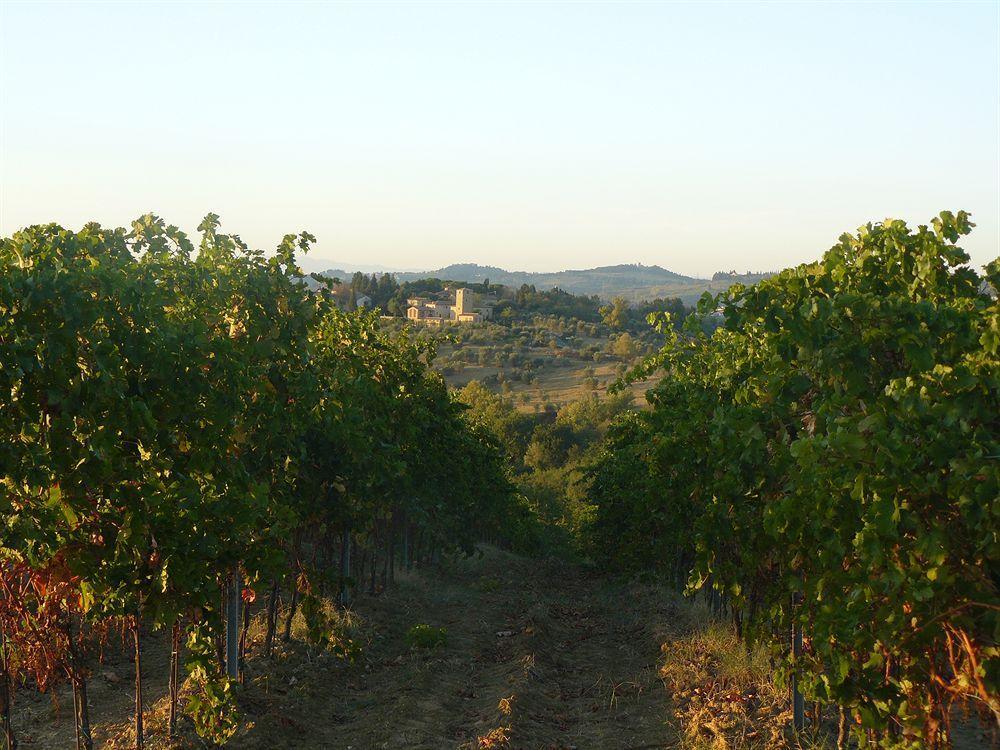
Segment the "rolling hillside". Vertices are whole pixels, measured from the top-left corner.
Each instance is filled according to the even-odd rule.
[[[547,272],[510,271],[498,267],[467,263],[452,265],[424,272],[395,272],[394,276],[401,282],[429,278],[474,283],[490,282],[515,288],[525,284],[534,285],[539,291],[557,287],[571,293],[581,295],[596,295],[605,300],[620,295],[632,301],[677,297],[692,305],[705,291],[720,292],[737,280],[743,282],[760,279],[763,275],[753,274],[736,276],[717,272],[711,280],[685,276],[654,265],[625,264],[588,269]],[[323,273],[343,279],[352,275],[341,269],[331,269]]]

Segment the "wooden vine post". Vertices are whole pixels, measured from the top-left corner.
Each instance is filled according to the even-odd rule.
[[[246,679],[246,657],[248,644],[249,630],[251,622],[252,611],[251,602],[247,601],[243,606],[242,615],[242,621],[238,644],[238,671],[240,684],[244,684]]]
[[[143,705],[141,671],[141,613],[136,615],[135,623],[133,629],[134,651],[135,681],[135,705],[134,710],[135,750],[144,750]]]
[[[378,519],[375,519],[372,541],[370,578],[368,592],[369,596],[374,596],[376,591],[378,560],[378,548],[380,540],[380,525]]]
[[[17,744],[11,721],[11,700],[12,702],[7,643],[5,634],[0,634],[0,721],[2,721],[6,750],[16,750]]]
[[[388,580],[383,582],[383,586],[395,584],[395,566],[396,530],[398,526],[398,513],[394,513],[390,522],[388,544],[388,558],[386,567],[388,571]]]
[[[171,633],[171,650],[169,672],[169,700],[168,737],[173,738],[176,733],[176,727],[178,696],[178,681],[181,629],[179,621],[175,620]]]
[[[796,733],[803,730],[805,726],[804,697],[800,690],[797,670],[801,659],[803,642],[801,624],[796,620],[801,604],[801,594],[795,593],[792,597],[792,614],[791,637],[792,663],[791,687],[793,715],[793,728]]]
[[[410,543],[411,530],[409,522],[404,517],[403,534],[403,558],[405,570],[409,572],[412,568],[411,548]]]
[[[84,750],[93,750],[93,743],[90,726],[86,682],[85,678],[74,675],[73,679],[74,687],[74,706],[76,713],[75,719],[78,747]]]
[[[67,617],[65,628],[67,639],[67,648],[70,676],[73,688],[74,700],[74,720],[77,746],[79,750],[93,750],[93,743],[90,724],[86,680],[80,665],[80,660],[74,643],[71,618]]]
[[[346,523],[342,531],[341,548],[341,567],[339,599],[341,605],[346,607],[350,602],[350,587],[349,582],[351,575],[351,553],[352,545],[350,525]]]
[[[238,567],[233,570],[229,583],[226,611],[225,646],[225,665],[227,677],[233,680],[237,680],[239,676],[239,650],[241,587],[240,573]]]
[[[299,594],[297,572],[293,569],[292,586],[289,608],[285,620],[282,640],[285,642],[291,641],[292,627],[297,608]]]
[[[269,595],[266,616],[266,628],[264,644],[264,651],[267,656],[271,655],[273,649],[273,645],[277,624],[277,609],[279,593],[279,582],[277,578],[274,578]]]

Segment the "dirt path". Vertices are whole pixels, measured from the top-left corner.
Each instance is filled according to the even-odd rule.
[[[482,558],[451,562],[439,570],[402,575],[396,586],[377,598],[361,597],[355,611],[362,654],[354,663],[311,650],[296,640],[282,647],[273,659],[251,658],[250,677],[240,696],[243,727],[229,745],[238,748],[438,749],[486,748],[612,750],[670,747],[674,733],[668,724],[669,706],[656,670],[660,647],[677,612],[669,597],[650,590],[612,588],[580,568],[556,562],[532,561],[489,549]],[[130,743],[130,663],[115,659],[97,670],[92,707],[99,747],[127,747]],[[65,704],[56,720],[46,697],[22,703],[16,719],[32,729],[22,733],[22,749],[72,747],[71,709]],[[149,749],[201,745],[189,735],[184,743],[171,745],[164,740],[165,686],[159,676],[165,663],[165,643],[151,638],[147,646],[149,712]],[[418,623],[447,628],[447,645],[430,651],[413,650],[406,644],[406,630]]]
[[[278,735],[292,748],[452,748],[505,747],[535,749],[666,747],[673,734],[667,724],[668,706],[656,667],[662,633],[669,626],[671,605],[601,587],[578,568],[554,562],[540,563],[489,550],[483,558],[457,562],[440,573],[420,573],[404,578],[395,589],[375,600],[362,600],[357,610],[375,628],[362,663],[346,670],[334,663],[328,677],[309,681],[308,694],[280,702],[240,739],[243,747],[273,747]],[[447,646],[431,652],[414,652],[405,645],[405,631],[417,622],[447,628]]]

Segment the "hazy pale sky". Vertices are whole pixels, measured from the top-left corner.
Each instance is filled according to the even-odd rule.
[[[979,265],[1000,253],[1000,3],[678,3],[550,4],[536,3],[22,3],[0,0],[0,234],[47,220],[75,228],[90,220],[119,226],[150,210],[190,231],[209,210],[256,247],[272,248],[284,233],[308,228],[320,239],[312,266],[335,261],[428,269],[463,260],[536,271],[640,261],[699,276],[721,269],[773,269],[817,258],[844,231],[890,215],[921,224],[943,209],[968,209],[979,226],[964,245]]]

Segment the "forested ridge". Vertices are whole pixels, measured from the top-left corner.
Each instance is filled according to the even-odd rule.
[[[817,743],[904,748],[946,746],[956,709],[971,710],[993,727],[1000,716],[1000,676],[997,518],[1000,512],[1000,259],[979,275],[957,243],[974,227],[966,213],[944,213],[916,231],[893,219],[846,234],[822,259],[704,299],[682,328],[660,304],[647,308],[665,345],[621,379],[620,388],[653,378],[646,409],[633,408],[630,395],[590,396],[548,415],[527,416],[478,383],[452,393],[432,366],[437,341],[366,313],[339,310],[330,280],[304,275],[297,261],[315,240],[307,233],[286,236],[273,255],[250,249],[209,214],[196,242],[151,214],[125,228],[34,226],[0,240],[0,506],[0,715],[8,748],[17,746],[16,693],[72,686],[77,746],[93,747],[87,688],[106,643],[117,633],[132,653],[135,681],[134,746],[144,745],[143,642],[169,633],[169,735],[185,747],[188,729],[211,743],[241,736],[240,697],[247,675],[282,668],[270,655],[297,637],[311,650],[350,662],[362,648],[342,623],[357,596],[376,597],[411,569],[441,570],[489,545],[540,558],[562,557],[606,580],[641,581],[628,595],[654,597],[652,583],[705,599],[750,655],[767,653],[778,685],[791,687],[791,726],[760,742]],[[615,606],[563,602],[547,591],[545,623],[589,639],[614,618]],[[636,308],[522,288],[517,304],[583,305],[589,317],[616,332],[635,324]],[[501,705],[501,726],[462,747],[570,747],[566,744],[518,744],[511,698]],[[530,608],[530,596],[510,577],[478,579],[480,599]],[[405,633],[410,649],[446,649],[447,632],[421,624]],[[540,626],[518,610],[497,632],[498,645]],[[565,719],[523,707],[523,723],[541,737]],[[681,717],[684,672],[668,665],[662,674]],[[583,699],[561,680],[575,668],[555,660],[556,694]],[[655,623],[628,620],[617,638],[660,631]],[[591,580],[562,570],[582,599]],[[641,617],[683,616],[650,602]],[[519,680],[537,679],[532,653]],[[648,674],[637,691],[648,711]],[[496,565],[516,564],[490,551]]]

